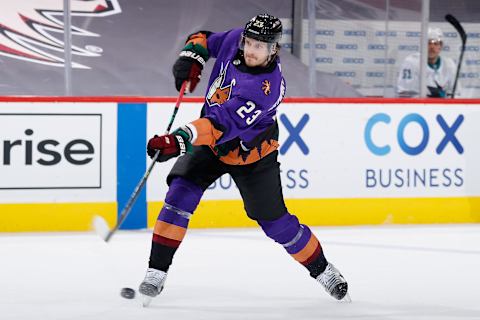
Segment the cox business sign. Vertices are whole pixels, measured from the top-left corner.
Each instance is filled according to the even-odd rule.
[[[101,188],[102,184],[101,178],[102,114],[72,114],[36,113],[0,113],[0,177],[0,189],[58,189],[81,188]]]
[[[470,192],[478,195],[480,190],[475,190],[478,183],[479,155],[480,149],[475,141],[478,131],[474,124],[479,122],[479,109],[475,106],[445,106],[434,108],[431,104],[413,108],[407,104],[404,111],[399,108],[385,108],[381,111],[368,113],[368,118],[364,121],[363,142],[367,155],[362,167],[364,188],[380,192],[426,196],[441,194],[450,196],[461,195]]]
[[[280,134],[279,158],[284,198],[338,198],[425,197],[480,195],[480,145],[477,140],[480,135],[480,108],[476,105],[407,104],[335,103],[281,103],[278,115]],[[230,177],[226,175],[215,182],[204,195],[204,199],[240,199],[239,193]],[[149,181],[149,200],[161,200],[166,192],[165,177],[173,164],[160,164],[160,170],[155,170]],[[168,119],[169,108],[149,108],[148,120],[152,128],[158,126],[158,119]],[[179,119],[177,123],[185,123],[198,117],[197,108],[183,108],[182,116],[191,111],[190,119]],[[149,136],[156,132],[149,129]]]

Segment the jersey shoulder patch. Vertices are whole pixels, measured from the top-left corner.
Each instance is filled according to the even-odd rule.
[[[247,79],[243,80],[241,85],[239,81],[235,94],[246,100],[254,101],[258,104],[268,109],[276,103],[280,99],[282,99],[285,92],[285,84],[280,72],[276,71],[271,74],[259,74]]]

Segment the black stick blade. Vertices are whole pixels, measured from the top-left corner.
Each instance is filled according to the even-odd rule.
[[[452,24],[459,34],[462,40],[462,43],[465,44],[467,36],[465,31],[458,20],[452,15],[450,14],[446,14],[445,17],[446,21],[447,21],[451,24]]]

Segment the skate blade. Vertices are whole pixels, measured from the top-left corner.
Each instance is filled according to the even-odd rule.
[[[152,297],[144,295],[142,295],[142,306],[145,308],[147,308],[150,304],[152,300]]]
[[[348,293],[339,301],[347,303],[351,303],[352,301],[349,294]]]

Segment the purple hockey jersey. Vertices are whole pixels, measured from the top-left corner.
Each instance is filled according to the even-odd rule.
[[[239,46],[243,29],[235,29],[225,32],[211,34],[207,40],[207,46],[210,57],[216,58],[209,82],[201,117],[209,119],[215,129],[220,132],[219,137],[211,147],[224,163],[239,165],[255,162],[277,149],[278,145],[278,126],[276,120],[276,111],[285,94],[285,82],[282,76],[280,62],[278,57],[266,67],[256,67],[250,68],[245,65]]]

